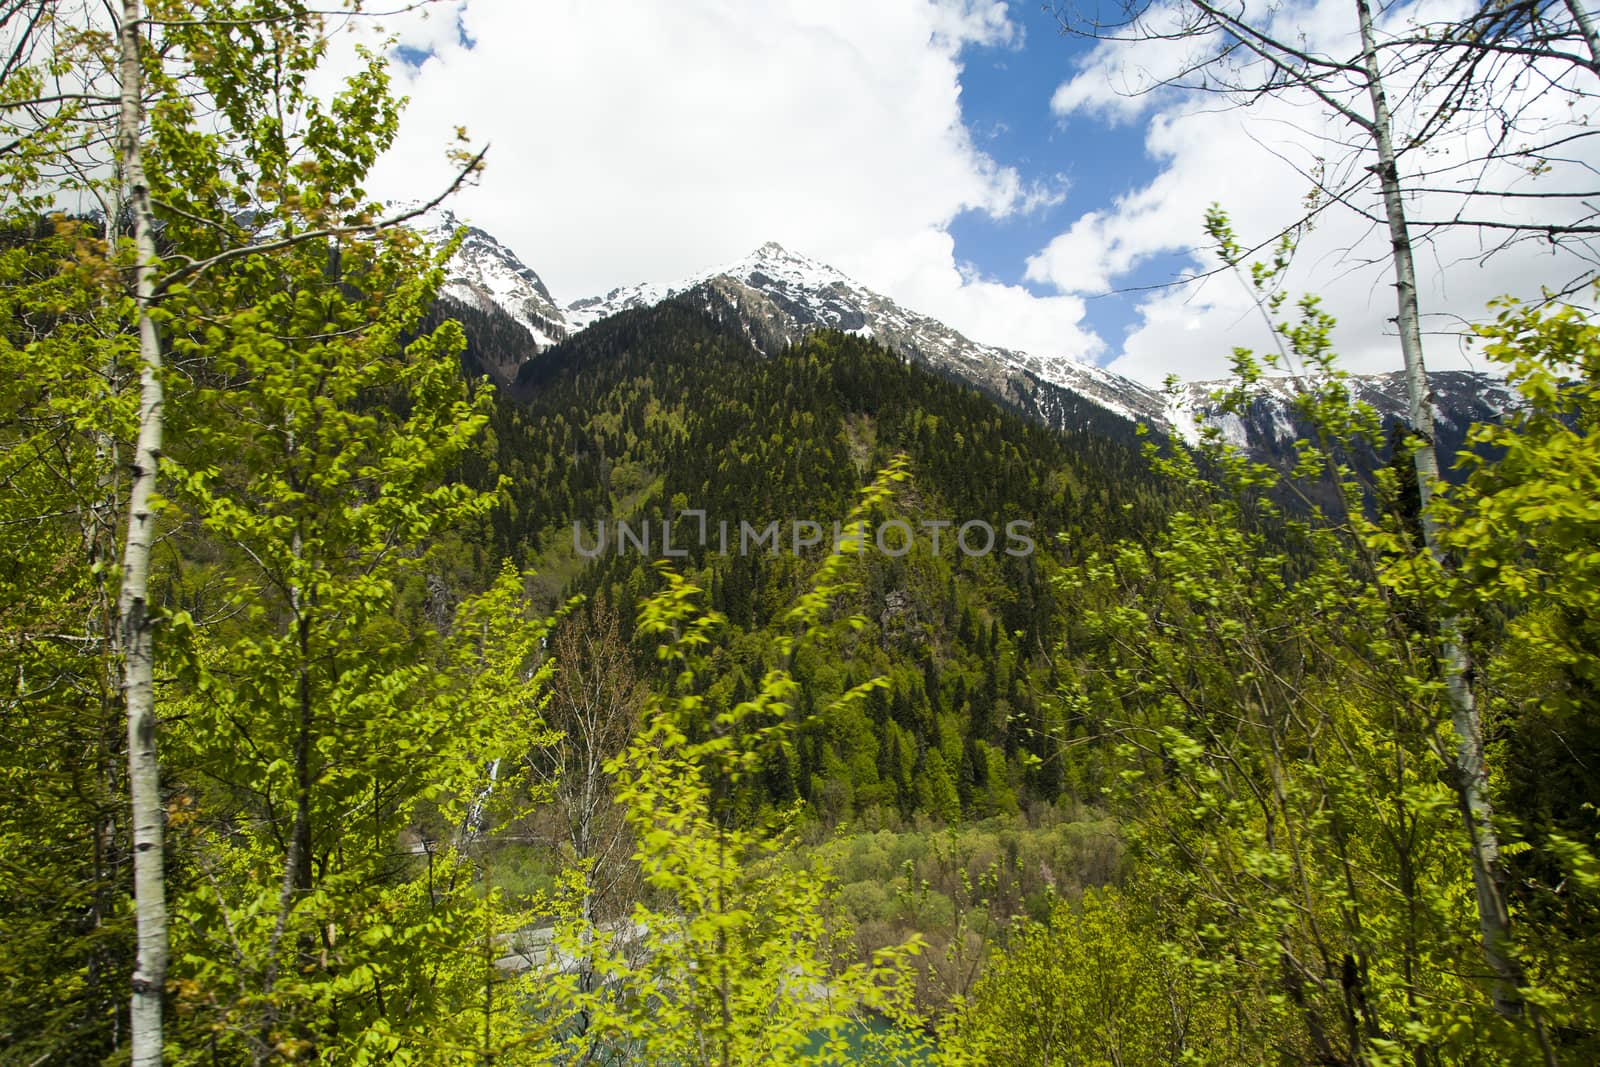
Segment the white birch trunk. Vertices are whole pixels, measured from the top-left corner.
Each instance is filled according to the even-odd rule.
[[[1440,620],[1441,664],[1457,740],[1455,785],[1470,839],[1473,874],[1480,931],[1485,958],[1495,976],[1494,1000],[1497,1011],[1509,1016],[1521,1014],[1520,969],[1510,955],[1510,922],[1502,890],[1503,880],[1497,835],[1493,826],[1480,717],[1470,683],[1471,659],[1462,639],[1459,619],[1452,616]],[[1447,564],[1428,505],[1439,477],[1432,399],[1424,364],[1415,268],[1392,133],[1392,118],[1384,91],[1369,0],[1357,0],[1363,57],[1373,115],[1372,133],[1378,154],[1377,170],[1390,237],[1397,301],[1397,324],[1407,384],[1409,430],[1422,443],[1412,452],[1422,511],[1421,520],[1425,548],[1442,567]]]
[[[137,945],[137,958],[131,982],[131,1050],[133,1067],[158,1067],[162,1062],[162,1002],[168,953],[163,853],[164,809],[160,793],[154,697],[154,623],[148,606],[148,580],[156,517],[151,504],[162,447],[163,413],[160,340],[151,314],[156,256],[150,200],[142,160],[142,78],[140,36],[142,15],[140,0],[123,0],[120,30],[120,109],[118,137],[127,201],[133,217],[137,261],[134,269],[139,331],[141,402],[118,605],[119,637],[123,659],[123,693],[127,719]]]
[[[1566,6],[1574,19],[1574,23],[1585,43],[1589,58],[1587,66],[1596,74],[1600,74],[1600,36],[1585,6],[1585,0],[1565,0]]]

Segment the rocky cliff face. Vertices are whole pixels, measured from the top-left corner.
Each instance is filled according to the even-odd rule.
[[[459,249],[448,265],[446,280],[440,291],[441,300],[478,313],[460,317],[505,326],[501,319],[508,320],[527,337],[515,333],[503,343],[482,347],[495,353],[485,360],[482,369],[501,382],[513,379],[520,363],[569,336],[572,331],[564,314],[538,275],[490,233],[466,224],[447,208],[435,208],[412,223],[429,243],[441,247],[464,225],[467,232]]]

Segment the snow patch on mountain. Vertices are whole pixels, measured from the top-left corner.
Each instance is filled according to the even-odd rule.
[[[527,331],[538,350],[551,346],[575,331],[537,273],[523,263],[513,251],[485,231],[466,223],[448,208],[434,207],[410,223],[432,247],[443,247],[463,225],[467,232],[455,255],[450,260],[441,294],[482,310],[499,309]]]
[[[705,271],[670,286],[639,284],[569,304],[563,311],[574,332],[620,311],[649,306],[673,296],[696,293],[708,307],[719,303],[735,310],[757,347],[770,352],[814,329],[832,328],[871,338],[903,357],[953,374],[998,396],[1021,397],[1054,424],[1059,404],[1044,395],[1040,382],[1066,389],[1131,422],[1149,421],[1166,430],[1165,401],[1160,394],[1104,369],[1064,357],[1044,357],[974,341],[936,319],[911,310],[863,286],[836,269],[769,241],[739,261]]]

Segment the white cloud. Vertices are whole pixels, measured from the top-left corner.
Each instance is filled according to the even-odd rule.
[[[1108,359],[1112,368],[1154,384],[1170,371],[1195,379],[1223,374],[1233,346],[1272,343],[1241,284],[1230,276],[1137,298],[1135,321],[1126,338],[1098,338],[1084,317],[1085,296],[1150,278],[1151,263],[1180,259],[1203,271],[1214,266],[1201,225],[1207,205],[1221,202],[1247,242],[1267,240],[1298,213],[1316,167],[1333,186],[1354,178],[1367,160],[1343,163],[1325,139],[1350,135],[1308,99],[1270,98],[1241,113],[1219,98],[1163,89],[1130,97],[1127,90],[1154,85],[1195,55],[1196,42],[1093,49],[1055,93],[1050,105],[1092,154],[1097,127],[1138,122],[1156,175],[1110,203],[1089,204],[1064,231],[1041,237],[1026,278],[1061,293],[1050,298],[985,279],[958,257],[948,224],[968,209],[999,218],[1031,215],[1065,200],[1064,178],[1025,176],[987,155],[962,122],[960,79],[963,50],[974,45],[1020,48],[1024,33],[1006,4],[982,0],[689,0],[672,6],[633,0],[600,5],[577,0],[468,0],[398,24],[401,43],[429,57],[397,86],[413,98],[400,143],[375,176],[374,193],[395,198],[428,195],[449,180],[444,155],[460,123],[492,146],[488,173],[454,206],[516,249],[563,302],[641,280],[667,284],[776,239],[980,340],[1050,355]],[[1341,322],[1336,340],[1354,370],[1397,368],[1383,228],[1360,215],[1378,208],[1371,190],[1324,214],[1303,242],[1286,287],[1320,292]],[[1480,234],[1461,230],[1420,251],[1421,287],[1428,328],[1448,331],[1496,295],[1569,280],[1574,265],[1531,243],[1473,266]],[[1274,10],[1275,28],[1329,54],[1349,53],[1351,22],[1348,0],[1295,0]],[[1472,0],[1423,0],[1388,10],[1389,21],[1458,11]],[[1432,339],[1429,364],[1443,368],[1464,362],[1454,338]],[[1508,201],[1496,210],[1550,211],[1548,201]],[[1463,154],[1464,146],[1440,144],[1429,166]],[[1561,94],[1550,93],[1550,121],[1566,121]],[[1417,212],[1445,210],[1436,196],[1414,201]]]
[[[861,278],[876,277],[876,285],[907,306],[956,326],[973,339],[1042,355],[1068,353],[1090,362],[1103,353],[1103,342],[1084,325],[1085,305],[1080,296],[1069,294],[1039,298],[1023,287],[986,280],[971,266],[957,261],[952,237],[941,229],[929,227],[908,242],[899,236],[863,245],[856,256]]]
[[[1146,121],[1146,152],[1161,165],[1157,176],[1104,209],[1084,214],[1028,261],[1028,278],[1070,293],[1092,294],[1120,285],[1153,257],[1182,253],[1197,271],[1216,267],[1201,225],[1207,205],[1221,203],[1246,243],[1266,241],[1300,213],[1318,167],[1326,184],[1339,189],[1358,178],[1371,157],[1354,159],[1329,141],[1353,135],[1308,97],[1272,97],[1242,111],[1223,106],[1219,98],[1167,89],[1129,97],[1126,88],[1150,86],[1175,73],[1193,54],[1191,41],[1167,45],[1099,46],[1057,91],[1051,106],[1072,123]],[[1350,370],[1397,370],[1401,362],[1393,332],[1394,298],[1387,256],[1388,240],[1375,190],[1369,183],[1344,206],[1331,207],[1303,239],[1285,287],[1293,293],[1317,292],[1340,321],[1335,340]],[[1463,320],[1483,318],[1486,301],[1505,293],[1538,294],[1539,286],[1567,284],[1582,268],[1575,258],[1530,241],[1478,262],[1496,233],[1454,228],[1419,246],[1418,271],[1430,367],[1482,366],[1458,339]],[[1110,368],[1153,384],[1173,371],[1189,379],[1222,376],[1235,345],[1267,350],[1274,345],[1241,280],[1225,274],[1193,287],[1162,290],[1139,301],[1138,319]],[[1351,54],[1352,13],[1346,0],[1313,0],[1274,9],[1274,30],[1334,56]],[[1406,159],[1407,174],[1482,154],[1488,133],[1468,129]],[[1501,84],[1490,95],[1501,103],[1528,102],[1530,125],[1569,123],[1564,93],[1538,96],[1532,87]],[[1549,221],[1572,209],[1543,199],[1473,204],[1471,217]],[[1580,172],[1600,160],[1587,141],[1571,150],[1578,161],[1571,173],[1546,176],[1537,188],[1586,187]],[[1460,198],[1428,193],[1407,201],[1413,219],[1448,218],[1461,204]],[[1456,0],[1430,1],[1388,11],[1389,23],[1460,13]],[[1491,186],[1534,188],[1527,176],[1509,164],[1490,169]],[[1390,99],[1400,99],[1411,86],[1390,84]],[[1456,181],[1464,175],[1447,172],[1430,185]]]
[[[1084,114],[1113,125],[1137,120],[1155,105],[1154,91],[1161,82],[1190,67],[1204,52],[1207,41],[1191,39],[1181,33],[1187,17],[1186,4],[1169,2],[1153,4],[1146,19],[1152,36],[1135,48],[1108,43],[1091,51],[1080,61],[1078,73],[1061,84],[1052,97],[1051,109],[1059,115]]]
[[[473,0],[392,27],[405,47],[429,54],[396,88],[412,98],[399,144],[374,174],[373,192],[389,198],[424,197],[449,180],[443,154],[459,124],[492,145],[481,184],[458,197],[455,210],[508,242],[563,302],[638,281],[671,282],[774,240],[839,268],[866,284],[985,341],[1050,354],[1092,355],[1098,343],[1079,326],[1083,306],[1074,296],[1038,300],[1024,291],[963,275],[945,228],[961,211],[978,210],[997,218],[1037,211],[1065,197],[1064,180],[1029,181],[981,151],[961,120],[961,50],[972,45],[1020,47],[1023,35],[1004,4],[983,0],[792,0],[755,4],[737,0],[688,0],[684,3]]]
[[[932,0],[933,34],[943,47],[958,47],[966,43],[1000,46],[1021,47],[1024,40],[1023,28],[1011,20],[1006,3],[989,0]]]

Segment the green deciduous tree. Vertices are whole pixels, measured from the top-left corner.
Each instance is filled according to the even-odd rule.
[[[1445,13],[1418,8],[1380,10],[1368,0],[1355,0],[1345,11],[1342,34],[1323,23],[1309,33],[1288,9],[1192,0],[1138,0],[1100,13],[1097,4],[1058,3],[1058,15],[1066,31],[1132,46],[1159,41],[1157,73],[1139,72],[1137,92],[1172,87],[1223,95],[1242,107],[1269,97],[1295,101],[1320,111],[1344,131],[1301,172],[1311,188],[1306,212],[1279,232],[1295,233],[1329,210],[1346,210],[1388,234],[1386,263],[1395,288],[1395,325],[1406,384],[1410,454],[1422,503],[1422,539],[1441,567],[1451,564],[1426,504],[1439,487],[1441,466],[1424,350],[1417,246],[1439,233],[1473,231],[1485,256],[1519,239],[1569,244],[1575,277],[1567,292],[1581,291],[1590,273],[1596,225],[1584,198],[1590,196],[1587,166],[1568,155],[1595,132],[1544,109],[1552,99],[1565,100],[1576,115],[1588,112],[1600,63],[1592,24],[1581,4],[1547,0],[1515,4],[1484,3]],[[1437,655],[1453,710],[1456,784],[1474,852],[1474,879],[1485,959],[1500,976],[1499,1009],[1509,1016],[1521,1012],[1516,990],[1522,979],[1510,949],[1511,920],[1483,750],[1485,731],[1464,622],[1447,613],[1434,620]],[[1525,189],[1524,180],[1554,171],[1565,188]],[[1540,203],[1538,223],[1508,205]]]
[[[325,262],[340,236],[384,228],[358,183],[395,133],[398,110],[380,61],[372,57],[329,98],[308,89],[308,77],[326,55],[325,14],[295,0],[266,4],[203,0],[125,0],[120,5],[7,3],[7,42],[0,96],[0,164],[7,178],[4,207],[26,227],[53,202],[88,201],[103,212],[103,243],[79,232],[29,246],[35,277],[55,278],[56,291],[32,284],[24,296],[27,316],[14,319],[31,337],[8,331],[8,350],[29,356],[7,399],[52,396],[59,412],[73,377],[73,445],[56,471],[79,496],[70,508],[41,509],[42,497],[17,513],[63,517],[94,533],[77,556],[55,558],[62,575],[86,589],[100,582],[117,605],[114,626],[73,630],[83,650],[111,657],[127,726],[125,743],[109,742],[109,755],[127,759],[126,775],[99,775],[107,788],[130,796],[132,820],[100,828],[122,839],[104,854],[115,873],[118,854],[130,857],[139,947],[130,1027],[134,1063],[160,1063],[166,962],[164,849],[165,795],[157,762],[159,630],[186,618],[168,614],[164,567],[154,554],[162,541],[161,465],[186,445],[167,434],[169,421],[190,399],[184,376],[205,370],[211,354],[196,338],[226,336],[235,324],[270,334],[246,303],[273,282],[295,286],[307,261],[292,256],[308,242],[331,284],[343,277]],[[82,346],[85,310],[100,316],[98,351]],[[76,367],[41,356],[64,353],[77,343]],[[301,308],[290,335],[316,315]],[[73,728],[95,733],[92,713]],[[39,257],[54,257],[55,265],[39,270]],[[90,455],[98,474],[80,465]]]
[[[118,22],[118,58],[120,177],[133,226],[133,319],[138,333],[141,404],[120,579],[120,618],[133,816],[134,884],[139,924],[139,962],[134,971],[133,1064],[160,1063],[160,1008],[166,968],[162,825],[154,686],[155,630],[161,617],[149,595],[150,558],[157,534],[157,480],[166,450],[166,345],[202,359],[217,354],[183,344],[201,338],[216,347],[235,333],[254,334],[258,358],[285,357],[285,371],[306,331],[351,330],[352,309],[319,306],[317,295],[295,291],[314,276],[330,287],[345,279],[335,263],[307,273],[307,262],[338,257],[338,235],[378,227],[358,183],[396,134],[399,103],[389,94],[383,62],[373,57],[326,102],[310,91],[306,80],[327,52],[322,14],[294,0],[267,6],[213,0],[191,3],[124,1]],[[306,888],[309,818],[304,800],[309,753],[301,752],[293,850],[285,872],[285,890]],[[364,282],[366,298],[335,301],[368,312],[394,277],[377,262]],[[273,283],[291,283],[277,326],[249,302]],[[218,360],[222,373],[248,373],[251,364],[238,346]],[[397,314],[374,331],[380,352],[406,320]],[[286,582],[316,581],[313,573],[277,573]],[[413,293],[402,305],[416,319],[422,293]],[[314,397],[324,408],[353,396]],[[397,477],[419,474],[398,458]],[[272,348],[275,333],[292,340]],[[165,247],[157,251],[157,218]]]
[[[1590,617],[1595,522],[1593,327],[1577,310],[1539,311],[1512,304],[1483,334],[1528,405],[1501,425],[1476,429],[1466,485],[1433,498],[1430,519],[1453,558],[1448,568],[1419,542],[1407,509],[1368,510],[1404,490],[1393,469],[1379,469],[1373,498],[1335,457],[1378,435],[1373,415],[1356,404],[1331,358],[1330,321],[1313,301],[1302,301],[1299,321],[1277,324],[1291,353],[1316,369],[1297,406],[1321,440],[1302,440],[1289,486],[1333,478],[1342,501],[1330,516],[1308,502],[1299,518],[1271,503],[1284,476],[1211,443],[1204,448],[1215,486],[1181,447],[1159,465],[1195,494],[1158,537],[1089,560],[1067,583],[1084,613],[1073,652],[1077,680],[1067,706],[1110,751],[1130,825],[1137,886],[1160,883],[1132,952],[1180,966],[1181,984],[1234,1007],[1218,1024],[1240,1059],[1263,1047],[1297,1061],[1335,1063],[1587,1062],[1592,1056],[1595,995],[1577,940],[1594,919],[1593,810],[1585,807],[1585,750],[1595,659]],[[1503,783],[1514,820],[1497,821],[1519,881],[1508,903],[1520,921],[1515,938],[1483,946],[1473,829],[1457,776],[1454,702],[1432,647],[1437,619],[1456,618],[1473,642],[1491,724],[1508,739],[1487,750],[1486,774]],[[1028,931],[1010,945],[974,1008],[976,1033],[1000,1024],[1028,992],[1008,989],[1001,974],[1032,974],[1040,933]],[[1126,1033],[1102,1017],[1077,1037],[1049,1036],[1074,1057]],[[1505,968],[1481,955],[1486,947],[1520,976],[1517,989],[1505,989]],[[1529,773],[1559,774],[1564,785],[1534,786]],[[1508,996],[1528,1006],[1520,1019],[1501,1011]],[[1547,754],[1556,737],[1567,747],[1559,760]],[[1244,353],[1245,392],[1254,371]]]
[[[377,241],[303,242],[229,278],[231,312],[218,324],[196,314],[171,344],[175,356],[192,358],[198,388],[188,401],[173,502],[196,519],[197,535],[223,555],[207,591],[232,616],[195,639],[199,684],[173,736],[187,770],[221,786],[196,798],[207,832],[193,842],[196,865],[228,865],[230,876],[188,898],[202,908],[183,933],[203,933],[186,961],[232,960],[226,974],[202,966],[191,999],[216,1004],[254,1059],[265,1060],[284,1044],[355,1041],[368,1022],[431,1017],[404,1009],[420,980],[378,971],[358,996],[349,977],[363,948],[393,963],[417,937],[404,912],[385,918],[385,892],[418,893],[401,848],[421,804],[475,796],[478,776],[516,743],[517,721],[458,677],[466,663],[439,670],[426,626],[394,614],[402,581],[423,567],[442,532],[486,513],[496,497],[444,480],[449,468],[484,428],[487,391],[470,399],[459,374],[460,331],[453,323],[406,343],[438,281],[438,253],[422,253],[411,235]],[[541,631],[531,630],[512,644],[487,650],[490,671],[516,671],[526,666]],[[448,955],[461,922],[442,909],[426,918],[424,941]],[[227,914],[258,916],[261,929],[226,928]],[[381,944],[370,944],[372,927],[387,929]],[[499,589],[498,610],[515,609]],[[456,895],[471,888],[457,872]],[[471,636],[474,618],[457,618]]]
[[[177,850],[189,883],[174,905],[182,920],[174,939],[180,1062],[208,1063],[215,1056],[264,1062],[321,1058],[347,1062],[469,1063],[519,1048],[528,1038],[517,981],[494,968],[505,935],[531,918],[486,892],[471,847],[483,835],[465,832],[543,795],[497,769],[514,766],[523,749],[550,743],[539,718],[549,666],[536,667],[548,624],[528,619],[521,576],[508,567],[487,593],[464,601],[442,646],[428,633],[402,634],[387,611],[401,561],[362,582],[319,582],[310,658],[302,659],[296,637],[207,642],[203,675],[176,735],[180,763],[197,777]],[[338,648],[318,643],[337,633]]]
[[[1471,871],[1438,734],[1450,715],[1422,636],[1406,633],[1347,531],[1302,523],[1289,551],[1274,548],[1260,531],[1258,493],[1273,476],[1241,459],[1226,460],[1233,491],[1194,513],[1176,515],[1167,532],[1149,547],[1131,545],[1085,569],[1087,581],[1118,592],[1114,607],[1090,615],[1099,640],[1087,690],[1092,715],[1120,747],[1122,787],[1140,822],[1133,838],[1140,861],[1165,879],[1167,939],[1203,989],[1240,1010],[1233,1028],[1239,1051],[1273,1046],[1290,1059],[1324,1063],[1469,1062],[1502,1041],[1538,1055],[1531,1035],[1501,1027],[1481,975],[1471,904]]]
[[[943,1024],[941,1054],[950,1065],[1028,1062],[1039,1065],[1184,1063],[1221,1065],[1240,1062],[1229,1004],[1204,990],[1190,962],[1164,943],[1158,908],[1143,896],[1156,890],[1136,885],[1121,889],[1089,890],[1077,904],[1057,901],[1046,924],[1022,925],[985,972],[968,1002],[959,1006]]]
[[[640,632],[662,640],[660,650],[673,675],[670,694],[647,711],[644,729],[614,765],[621,801],[639,842],[636,858],[660,905],[636,907],[624,930],[578,923],[562,937],[570,958],[589,958],[603,985],[579,990],[569,977],[549,1001],[566,1022],[568,1055],[575,1063],[622,1050],[634,1062],[723,1065],[794,1061],[807,1052],[814,1062],[910,1062],[920,1044],[909,1014],[909,972],[902,963],[914,946],[881,952],[871,964],[846,960],[847,933],[834,924],[826,879],[820,871],[795,866],[781,854],[788,835],[736,824],[734,799],[761,767],[765,754],[796,726],[793,703],[798,688],[789,668],[797,652],[825,637],[834,600],[849,588],[854,546],[849,542],[828,558],[786,619],[794,635],[777,640],[772,667],[749,698],[720,713],[704,700],[717,636],[727,622],[699,605],[700,589],[665,569],[666,585],[641,610]],[[890,483],[905,476],[898,464],[867,490],[853,522],[887,497]],[[860,701],[878,682],[856,685],[841,700]],[[881,1012],[888,1025],[879,1032],[868,1025],[870,1012]],[[868,1046],[867,1061],[850,1051],[851,1041]],[[638,954],[623,952],[624,941],[637,938]]]
[[[1449,598],[1457,609],[1491,621],[1506,618],[1503,634],[1491,627],[1485,638],[1488,688],[1504,739],[1494,751],[1503,785],[1502,807],[1529,846],[1510,858],[1513,904],[1529,927],[1523,941],[1533,986],[1540,987],[1564,1051],[1576,1061],[1595,1056],[1600,1033],[1600,999],[1592,934],[1600,909],[1595,857],[1600,838],[1596,768],[1600,752],[1600,519],[1600,326],[1570,305],[1543,309],[1507,301],[1494,322],[1478,330],[1486,355],[1504,367],[1523,404],[1501,424],[1478,427],[1472,436],[1477,455],[1462,457],[1470,478],[1435,507],[1446,545],[1460,562],[1451,580],[1416,572],[1396,576],[1406,591]]]

